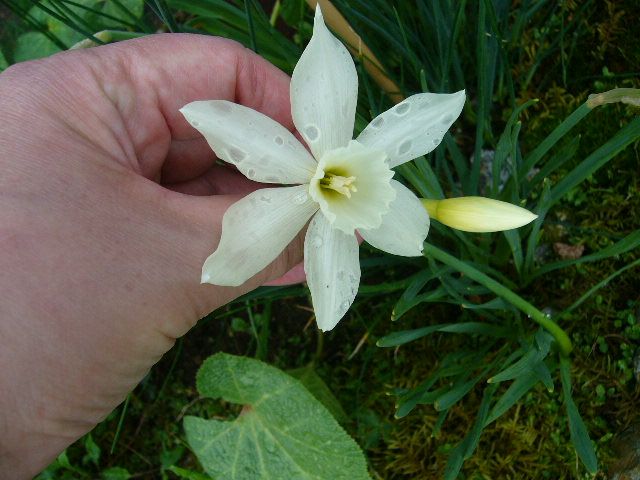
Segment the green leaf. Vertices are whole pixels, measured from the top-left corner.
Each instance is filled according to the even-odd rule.
[[[124,22],[130,22],[133,18],[137,19],[142,16],[144,4],[144,0],[120,0],[116,1],[110,0],[112,1],[106,1],[102,9],[102,12],[107,15],[114,17]],[[110,23],[106,19],[103,23]]]
[[[188,442],[204,468],[213,478],[238,479],[270,479],[293,478],[302,479],[321,478],[344,479],[368,479],[366,461],[358,445],[343,430],[325,407],[294,378],[275,368],[253,359],[220,353],[206,360],[197,375],[197,388],[201,395],[244,405],[243,412],[233,421],[207,420],[195,417],[186,417],[184,423]]]
[[[527,372],[515,380],[514,380],[507,390],[498,400],[491,411],[488,418],[485,423],[485,426],[489,424],[504,414],[508,410],[523,396],[539,381],[538,377],[535,372]]]
[[[349,418],[339,402],[330,389],[323,380],[316,372],[311,363],[307,366],[292,370],[286,372],[302,383],[309,392],[328,409],[333,416],[339,423],[344,424],[348,422]]]
[[[446,465],[444,475],[445,480],[453,480],[458,476],[464,460],[470,457],[476,449],[489,412],[489,407],[494,393],[496,389],[497,385],[489,385],[485,390],[483,396],[474,425],[462,441],[456,447],[451,453]]]
[[[174,466],[170,466],[167,470],[173,473],[177,476],[182,479],[189,480],[211,480],[211,477],[200,473],[187,470],[186,469]]]
[[[564,400],[567,413],[571,440],[578,456],[589,472],[593,474],[597,473],[598,467],[598,463],[593,444],[590,438],[586,427],[573,400],[571,392],[570,365],[569,360],[563,357],[560,362],[560,369]]]
[[[127,480],[131,478],[131,474],[125,469],[121,467],[111,467],[106,469],[101,472],[101,478],[104,480]]]
[[[1,73],[4,69],[8,68],[9,65],[5,57],[2,52],[1,50],[0,53],[0,71]]]
[[[538,372],[542,375],[545,373],[536,367],[548,355],[553,338],[549,334],[542,330],[538,330],[535,336],[535,340],[530,346],[519,360],[488,380],[489,383],[496,383],[517,378],[531,371]]]
[[[509,330],[503,327],[481,322],[460,322],[462,323],[441,324],[409,330],[393,332],[381,338],[377,341],[376,345],[380,347],[395,347],[415,340],[435,332],[478,334],[497,337],[505,337],[509,335]]]
[[[14,59],[16,63],[41,58],[46,57],[60,51],[60,50],[45,34],[38,32],[30,32],[20,35],[17,40],[14,52]]]
[[[90,462],[97,466],[99,462],[101,454],[101,450],[99,446],[93,441],[91,434],[88,434],[85,438],[84,444],[86,452],[87,452],[83,459],[83,463]]]

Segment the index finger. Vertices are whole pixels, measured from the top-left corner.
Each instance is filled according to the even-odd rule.
[[[139,159],[155,169],[162,167],[164,181],[175,182],[187,180],[203,173],[213,164],[215,157],[201,135],[186,122],[178,110],[191,101],[217,99],[233,101],[254,109],[272,118],[289,129],[293,129],[289,96],[289,77],[270,63],[238,43],[227,39],[193,34],[158,34],[93,49],[99,64],[100,77],[104,90],[109,93],[120,112]]]

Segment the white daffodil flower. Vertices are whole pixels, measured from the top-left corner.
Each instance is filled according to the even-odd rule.
[[[392,168],[430,152],[438,145],[463,108],[466,93],[442,94],[425,93],[412,96],[375,118],[356,139],[352,141],[358,88],[357,73],[349,51],[327,30],[319,6],[315,15],[313,35],[293,72],[290,90],[293,120],[311,153],[284,127],[261,113],[227,101],[199,101],[188,104],[180,110],[191,125],[200,131],[219,158],[234,165],[248,178],[260,182],[294,185],[255,191],[231,206],[223,217],[221,240],[216,250],[203,264],[202,282],[226,286],[238,286],[263,269],[276,258],[310,220],[304,247],[304,266],[318,325],[324,331],[331,330],[346,313],[356,296],[360,279],[357,232],[373,246],[395,255],[420,256],[429,227],[429,216],[418,198],[408,189],[393,179]]]

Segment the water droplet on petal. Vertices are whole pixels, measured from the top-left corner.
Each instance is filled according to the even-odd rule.
[[[254,169],[249,169],[247,172],[247,176],[250,180],[251,179],[255,178],[256,173]]]
[[[231,104],[227,103],[216,102],[212,104],[212,109],[219,113],[223,114],[227,114],[231,112],[232,108]]]
[[[298,205],[302,204],[306,202],[308,198],[308,194],[305,192],[301,192],[293,197],[292,200],[293,203]]]
[[[433,140],[433,144],[436,146],[440,144],[441,140],[441,138],[434,138]]]
[[[260,196],[260,201],[262,201],[264,203],[271,203],[272,200],[270,195],[265,193]]]
[[[400,144],[398,148],[398,153],[399,155],[403,155],[409,152],[410,149],[412,144],[411,140],[407,139]]]
[[[274,142],[278,145],[283,145],[284,143],[284,139],[282,137],[278,136],[277,135],[274,139]]]
[[[441,123],[445,125],[449,125],[452,121],[453,119],[452,115],[446,115],[441,119]]]
[[[229,150],[229,157],[233,163],[239,163],[247,157],[246,153],[236,147],[231,147]]]
[[[193,127],[197,127],[199,126],[199,122],[195,120],[193,120],[190,122]]]
[[[351,303],[347,300],[344,300],[340,305],[340,309],[342,313],[345,313],[349,308]]]
[[[372,121],[371,124],[372,127],[377,129],[382,127],[384,123],[384,118],[379,116]]]
[[[308,125],[308,126],[304,128],[304,134],[306,139],[311,142],[315,142],[319,137],[320,133],[319,129],[314,125]]]
[[[271,183],[282,183],[281,179],[279,177],[271,175],[272,176],[269,176],[265,177],[265,181]]]
[[[394,108],[394,113],[399,116],[402,116],[408,113],[411,107],[410,103],[406,102],[402,102]]]

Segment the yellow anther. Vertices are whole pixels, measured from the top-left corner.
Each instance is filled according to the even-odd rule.
[[[351,192],[358,192],[355,183],[356,177],[352,176],[346,177],[330,173],[326,173],[324,178],[319,181],[320,187],[333,190],[351,199]]]

